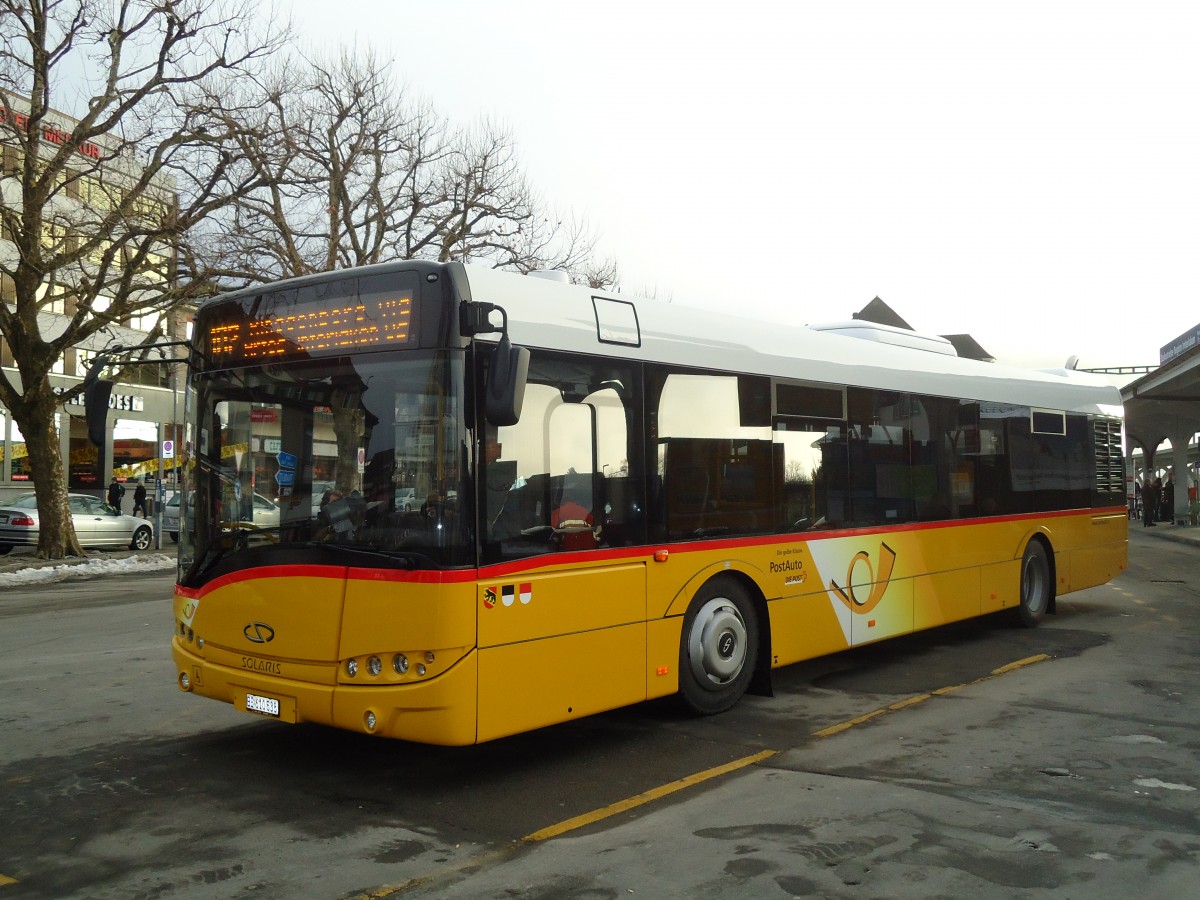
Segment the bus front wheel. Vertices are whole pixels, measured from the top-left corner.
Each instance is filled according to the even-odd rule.
[[[1014,623],[1029,628],[1036,627],[1046,613],[1050,604],[1052,587],[1050,563],[1046,546],[1039,539],[1030,541],[1025,551],[1021,565],[1020,584],[1020,604],[1014,611]]]
[[[708,582],[693,599],[684,618],[681,640],[679,670],[679,698],[686,709],[697,714],[710,715],[725,711],[735,705],[747,689],[755,668],[759,647],[759,625],[753,604],[745,589],[733,579],[719,578]]]

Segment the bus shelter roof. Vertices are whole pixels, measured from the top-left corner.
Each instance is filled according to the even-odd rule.
[[[1188,442],[1200,429],[1200,346],[1195,346],[1121,389],[1127,434],[1142,447],[1144,452],[1151,453],[1165,440]]]

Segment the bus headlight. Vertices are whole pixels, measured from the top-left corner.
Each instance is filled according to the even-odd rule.
[[[352,678],[356,677],[358,670],[358,663],[356,659],[349,659],[346,664],[346,671],[348,676]]]
[[[373,677],[380,675],[382,668],[382,664],[381,659],[377,656],[370,656],[367,662],[367,669],[370,675]]]
[[[409,662],[407,658],[404,654],[400,653],[395,656],[393,660],[393,667],[396,673],[400,675],[406,674],[409,668]]]

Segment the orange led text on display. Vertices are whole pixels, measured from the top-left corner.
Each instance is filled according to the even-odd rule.
[[[213,358],[232,357],[246,361],[261,360],[312,353],[407,343],[411,335],[412,297],[395,296],[372,303],[370,307],[360,302],[303,311],[278,311],[244,321],[213,324],[209,333],[210,352]]]

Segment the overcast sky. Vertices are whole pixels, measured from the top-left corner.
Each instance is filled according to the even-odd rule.
[[[458,125],[490,117],[510,128],[532,183],[550,204],[584,215],[600,234],[600,252],[618,261],[624,290],[799,324],[845,319],[878,295],[921,332],[969,333],[1001,361],[1048,368],[1076,353],[1082,367],[1157,364],[1160,347],[1200,322],[1200,148],[1197,100],[1200,81],[1200,2],[819,2],[606,0],[602,3],[478,0],[293,0],[294,18],[303,40],[314,49],[369,45],[394,62],[397,78]]]

